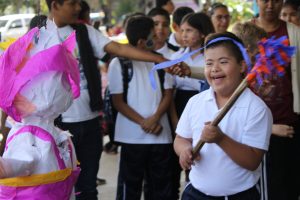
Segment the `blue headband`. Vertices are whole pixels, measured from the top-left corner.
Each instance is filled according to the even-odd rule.
[[[178,59],[168,61],[155,65],[152,69],[149,75],[150,79],[151,86],[155,89],[157,88],[155,79],[154,74],[155,71],[160,69],[164,69],[179,63],[182,62],[196,53],[204,49],[208,46],[215,43],[228,40],[233,42],[240,50],[246,63],[248,67],[251,67],[251,62],[246,50],[242,44],[231,38],[227,37],[219,37],[215,39],[214,39],[207,43],[207,45],[198,49],[194,50],[191,52],[185,54],[181,57]]]

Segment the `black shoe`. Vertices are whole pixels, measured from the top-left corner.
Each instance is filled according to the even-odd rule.
[[[111,143],[113,142],[109,142],[105,144],[104,147],[104,151],[108,154],[117,154],[118,152],[118,145]]]
[[[111,148],[113,144],[113,143],[109,141],[110,142],[108,142],[104,145],[103,149],[106,153],[110,148],[111,150]]]
[[[97,186],[106,184],[106,180],[101,178],[97,178],[96,182]]]

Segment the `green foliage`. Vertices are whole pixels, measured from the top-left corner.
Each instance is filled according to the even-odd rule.
[[[4,12],[4,11],[6,8],[11,2],[6,0],[0,0],[0,12],[1,16]]]
[[[138,1],[136,0],[119,0],[117,6],[115,14],[113,11],[113,16],[117,18],[118,19],[125,14],[131,13],[133,12],[140,11],[143,9],[141,8],[137,8],[138,6],[137,7]]]
[[[238,0],[226,0],[221,2],[222,3],[228,6],[230,14],[231,14],[231,24],[234,24],[235,22],[242,21],[246,21],[252,18],[254,14],[253,9],[252,10],[253,3],[248,1],[242,0],[244,1]]]
[[[0,0],[0,15],[18,13],[23,13],[28,11],[36,13],[41,12],[39,13],[46,14],[48,11],[47,6],[45,0],[9,0],[11,1],[5,0]],[[38,3],[39,5],[40,3],[40,9],[39,7]]]

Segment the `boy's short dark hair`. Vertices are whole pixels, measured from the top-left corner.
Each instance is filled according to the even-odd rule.
[[[144,13],[140,12],[133,12],[135,13],[130,13],[126,15],[123,21],[122,27],[124,28],[122,29],[126,29],[127,24],[129,20],[130,19],[134,17],[145,16],[146,16]]]
[[[51,10],[51,3],[54,1],[55,1],[62,5],[64,2],[64,0],[50,0],[46,0],[47,5],[49,10]]]
[[[176,9],[173,13],[173,22],[179,26],[180,25],[182,20],[184,17],[185,16],[190,13],[194,13],[194,10],[192,8],[188,7],[180,7]]]
[[[144,16],[140,16],[138,17],[134,17],[128,20],[126,30],[126,35],[130,44],[136,47],[138,40],[143,39],[145,39],[146,40],[149,35],[154,28],[154,23],[152,19],[148,17]]]
[[[45,15],[37,15],[35,16],[34,16],[31,20],[29,24],[29,30],[30,30],[36,27],[40,28],[45,25],[45,24],[47,20],[47,16]]]
[[[148,12],[147,16],[152,17],[159,16],[157,15],[164,16],[166,20],[170,23],[170,17],[168,12],[164,9],[157,7],[156,7],[152,9]]]
[[[221,3],[217,2],[217,3],[212,4],[209,10],[209,14],[211,17],[214,13],[216,9],[220,8],[224,8],[228,10],[228,7],[225,5]]]
[[[216,33],[210,34],[206,37],[205,46],[206,46],[205,49],[215,48],[218,47],[222,46],[227,48],[231,51],[232,55],[236,58],[238,63],[239,63],[244,60],[243,54],[242,53],[240,49],[233,41],[229,40],[222,40],[211,44],[207,46],[206,45],[211,41],[214,39],[222,37],[225,37],[230,38],[238,42],[244,46],[243,42],[237,36],[232,33],[228,32],[224,32],[226,33]]]
[[[160,7],[160,8],[167,4],[169,1],[172,1],[170,0],[156,0],[156,7]]]
[[[288,0],[286,0],[285,2],[284,0],[283,7],[286,6],[291,6],[294,10],[298,10],[298,8],[300,5],[299,6],[300,3],[296,3],[296,1]]]
[[[79,11],[78,19],[84,20],[85,19],[85,15],[86,13],[90,13],[90,8],[89,4],[85,1],[82,0],[80,3],[81,9],[80,13]]]

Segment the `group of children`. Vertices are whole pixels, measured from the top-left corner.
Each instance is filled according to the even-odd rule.
[[[182,199],[200,199],[219,198],[256,199],[260,198],[256,185],[261,173],[260,163],[265,152],[268,148],[268,143],[271,132],[272,116],[266,105],[249,88],[245,91],[235,107],[222,122],[220,127],[209,126],[209,123],[224,105],[243,78],[246,69],[241,50],[233,42],[229,40],[207,46],[203,57],[203,52],[199,52],[188,58],[185,62],[190,66],[202,69],[201,80],[185,77],[173,76],[173,82],[169,74],[164,74],[163,84],[161,82],[159,70],[155,76],[156,85],[163,85],[153,90],[148,76],[154,63],[137,62],[133,60],[133,73],[128,86],[127,94],[124,98],[124,89],[122,67],[116,57],[109,65],[109,86],[115,107],[119,111],[116,122],[115,140],[121,144],[120,163],[118,181],[117,199],[140,199],[143,189],[145,199],[179,199],[179,179],[175,179],[181,171],[175,169],[174,161],[176,158],[172,156],[172,130],[176,129],[176,136],[174,145],[181,167],[186,170],[192,169],[190,176],[190,184],[185,189]],[[156,51],[172,59],[178,58],[203,46],[206,38],[209,34],[214,33],[214,28],[208,16],[202,13],[191,13],[184,16],[180,22],[181,40],[184,47],[170,56],[173,51],[167,43],[170,20],[167,12],[159,8],[155,8],[148,13],[152,20],[145,16],[140,16],[129,19],[126,29],[126,34],[130,44],[138,48]],[[217,144],[207,145],[200,154],[201,159],[193,161],[191,153],[192,147],[200,138],[201,130],[204,141]],[[243,44],[234,34],[225,33],[212,35],[210,40],[223,37],[227,37]],[[177,91],[172,104],[172,87]],[[154,46],[147,45],[153,36]],[[204,92],[207,88],[207,80],[212,88]],[[192,162],[196,165],[191,167]],[[194,94],[196,96],[189,100]],[[203,74],[205,70],[205,79]]]
[[[99,32],[88,25],[74,26],[80,9],[80,0],[47,0],[50,14],[45,27],[30,32],[19,40],[23,53],[15,62],[14,53],[16,45],[9,48],[0,59],[0,77],[13,77],[17,84],[11,84],[12,91],[7,89],[8,82],[0,86],[1,108],[19,122],[9,133],[5,151],[0,160],[0,199],[30,199],[30,195],[36,195],[42,199],[73,199],[77,191],[76,199],[97,199],[96,181],[102,147],[102,139],[99,121],[99,110],[101,109],[100,78],[95,68],[96,58],[101,59],[106,52],[117,56],[109,63],[108,80],[113,103],[118,112],[116,123],[114,140],[121,144],[118,180],[117,199],[140,200],[143,190],[145,200],[174,200],[179,198],[180,169],[173,166],[179,165],[185,170],[190,170],[189,181],[182,195],[182,200],[223,199],[252,200],[261,199],[257,185],[262,173],[261,162],[268,148],[273,125],[272,115],[265,103],[248,88],[242,94],[217,127],[210,123],[220,111],[244,78],[246,67],[243,41],[253,62],[256,51],[255,44],[266,35],[257,36],[255,31],[251,35],[245,36],[246,29],[261,30],[252,23],[236,25],[234,31],[236,35],[227,32],[217,33],[209,17],[202,13],[195,13],[188,8],[180,8],[174,12],[174,19],[179,23],[180,39],[175,34],[172,41],[180,41],[180,46],[171,45],[168,41],[170,21],[169,13],[161,8],[154,8],[146,15],[133,16],[126,22],[126,35],[130,45],[121,45],[107,39]],[[186,75],[191,77],[182,77],[159,70],[155,72],[154,79],[158,87],[154,90],[151,85],[149,75],[154,65],[168,59],[176,59],[204,46],[205,49],[188,58],[183,65],[165,71]],[[194,159],[192,149],[200,139],[207,143]],[[132,63],[129,71],[123,70],[122,60],[125,56]],[[61,114],[60,120],[57,124],[63,131],[54,127],[54,119]],[[52,51],[59,48],[60,62]],[[76,165],[76,158],[80,163],[81,172],[77,181],[79,169]],[[12,63],[9,75],[7,75],[8,64]],[[75,28],[77,45],[72,34]],[[73,135],[72,142],[66,130]],[[75,192],[71,189],[77,180]],[[56,191],[50,191],[47,187],[53,187]],[[12,183],[10,177],[17,177]],[[61,176],[65,178],[50,179]],[[248,41],[248,37],[256,39]],[[60,176],[52,176],[56,172]]]

